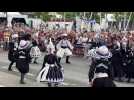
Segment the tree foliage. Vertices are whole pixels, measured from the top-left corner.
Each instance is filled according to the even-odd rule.
[[[106,14],[110,13],[115,15],[115,18],[117,22],[118,22],[124,19],[124,15],[126,15],[126,19],[128,20],[131,12],[101,12],[101,16],[103,18],[105,18],[105,14]],[[65,19],[74,20],[76,16],[84,16],[84,12],[57,12],[57,13],[62,15],[64,19],[64,17],[65,15]],[[53,16],[48,15],[49,12],[34,12],[34,15],[38,18],[40,18],[44,20],[45,21],[50,20]],[[97,23],[98,22],[100,21],[100,15],[99,14],[100,12],[93,12],[92,15],[92,19],[95,19]],[[85,16],[86,18],[90,18],[91,12],[85,12]],[[134,22],[134,14],[132,14],[130,22]]]
[[[34,13],[35,17],[40,18],[45,21],[51,20],[49,19],[53,16],[47,14],[50,12],[36,12]]]

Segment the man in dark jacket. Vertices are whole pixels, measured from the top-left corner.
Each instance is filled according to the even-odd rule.
[[[28,50],[27,49],[29,48],[29,44],[28,41],[22,40],[21,39],[18,49],[17,53],[16,57],[17,55],[16,67],[19,71],[21,74],[20,84],[25,84],[24,79],[25,74],[29,72],[29,65],[31,58],[30,60],[30,55]]]
[[[112,53],[113,55],[111,59],[111,62],[113,63],[111,63],[113,67],[114,73],[114,78],[116,78],[117,77],[119,81],[122,81],[122,79],[121,79],[123,75],[122,61],[121,50],[119,46],[116,45],[118,44],[114,44],[112,49]]]
[[[92,64],[91,64],[88,76],[89,76],[89,82],[91,82],[94,77],[94,73],[96,69],[96,66],[101,63],[107,66],[108,66],[108,72],[109,78],[113,79],[113,69],[109,61],[110,60],[106,60],[104,59],[98,60],[92,59]]]

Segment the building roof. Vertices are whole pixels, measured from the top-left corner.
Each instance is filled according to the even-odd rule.
[[[33,15],[33,12],[19,12],[22,14],[29,15]]]

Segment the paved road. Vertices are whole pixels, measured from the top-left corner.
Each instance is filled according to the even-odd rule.
[[[79,59],[75,57],[75,58],[73,57],[72,59],[71,57],[72,63],[68,65],[69,64],[64,63],[65,61],[65,59],[61,60],[63,61],[61,62],[64,68],[64,72],[65,80],[63,84],[63,86],[79,86],[77,87],[81,86],[79,87],[84,86],[88,86],[88,79],[87,75],[88,71],[87,68],[88,70],[88,66],[85,60],[84,64],[85,63],[83,66],[83,62],[77,62],[77,60],[84,61],[84,59]],[[14,72],[8,72],[7,70],[9,63],[8,59],[7,58],[7,53],[4,53],[0,54],[0,71],[3,71],[7,73],[13,74],[19,76],[19,73],[18,73],[16,68],[14,66]],[[40,59],[38,59],[39,64],[31,64],[30,67],[30,72],[27,76],[27,78],[29,78],[31,80],[35,81],[36,76],[39,70],[41,69],[43,61],[44,53]],[[86,74],[82,74],[84,73],[86,72]]]
[[[10,87],[18,86],[22,87],[25,86],[32,87],[30,86],[39,87],[37,86],[42,87],[44,87],[48,86],[44,83],[37,83],[36,80],[35,82],[36,76],[42,66],[44,54],[42,54],[42,57],[38,59],[39,64],[30,64],[30,72],[27,74],[26,79],[27,84],[25,85],[21,85],[17,82],[19,82],[19,77],[20,75],[15,67],[14,66],[13,72],[8,72],[7,70],[9,63],[8,59],[7,58],[7,54],[6,52],[4,53],[0,53],[0,83],[1,86],[12,86]],[[61,63],[64,68],[64,72],[65,80],[63,84],[62,83],[61,87],[86,87],[90,86],[88,83],[88,78],[87,74],[88,76],[89,65],[89,61],[86,59],[81,57],[81,58],[76,57],[72,57],[71,60],[72,63],[71,64],[67,64],[65,63],[65,59],[62,60]],[[122,83],[114,82],[116,83],[118,87],[134,87],[134,83],[129,83],[131,84],[126,83]],[[7,79],[1,79],[3,78],[2,75],[4,76],[6,75],[10,76],[8,78],[12,81],[8,81],[7,83],[9,84],[6,84],[6,80]],[[4,82],[5,80],[5,83],[3,83]],[[9,78],[10,77],[12,78]],[[1,81],[2,80],[2,82]]]

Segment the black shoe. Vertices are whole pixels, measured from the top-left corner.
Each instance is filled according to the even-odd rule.
[[[69,59],[71,57],[67,56],[66,57],[66,63],[69,64],[70,64]]]
[[[58,87],[58,83],[57,83],[53,85],[56,87]]]
[[[92,79],[89,79],[89,83],[93,82],[92,81]]]
[[[12,71],[12,69],[8,69],[8,71]]]
[[[34,64],[39,64],[36,62],[34,62]]]
[[[22,73],[21,74],[20,84],[27,84],[24,82],[24,78],[25,74],[23,73]]]
[[[70,64],[72,63],[68,61],[65,63]]]
[[[52,84],[50,83],[48,83],[48,87],[52,87]]]
[[[20,84],[27,84],[23,81],[20,81]]]
[[[130,79],[128,79],[127,82],[130,83]]]

